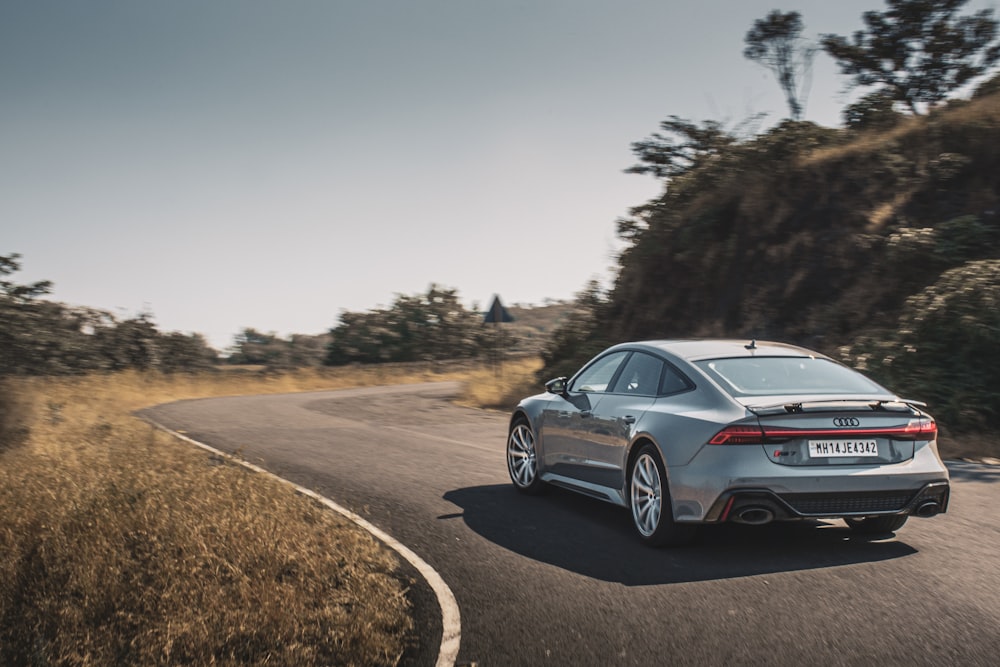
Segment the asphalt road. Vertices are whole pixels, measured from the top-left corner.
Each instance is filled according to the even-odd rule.
[[[840,522],[777,524],[756,528],[733,525],[706,527],[695,546],[655,551],[636,543],[626,510],[556,489],[543,497],[520,497],[508,482],[504,457],[507,415],[456,407],[445,400],[459,389],[454,383],[299,394],[184,401],[151,409],[146,413],[165,425],[222,450],[229,451],[354,510],[410,547],[440,573],[457,597],[463,622],[459,661],[490,665],[1000,665],[1000,533],[996,513],[1000,498],[1000,467],[955,462],[949,465],[954,488],[949,513],[932,519],[911,519],[895,538],[873,540],[856,537]]]

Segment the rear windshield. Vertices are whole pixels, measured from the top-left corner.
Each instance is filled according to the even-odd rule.
[[[886,393],[885,389],[854,370],[827,359],[807,357],[740,357],[695,361],[696,365],[734,396],[790,395],[795,394],[857,394]]]

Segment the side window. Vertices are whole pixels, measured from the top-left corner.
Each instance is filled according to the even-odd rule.
[[[666,363],[661,383],[660,390],[660,395],[666,395],[678,393],[693,388],[689,380],[688,380],[670,365]]]
[[[664,362],[660,359],[644,353],[636,352],[628,361],[616,381],[612,393],[624,393],[648,396],[656,396],[659,392]]]
[[[619,367],[624,360],[630,353],[626,351],[620,351],[602,357],[584,369],[573,381],[569,391],[574,392],[605,392]]]

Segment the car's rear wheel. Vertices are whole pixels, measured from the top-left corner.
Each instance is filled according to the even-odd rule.
[[[871,517],[864,518],[850,517],[845,518],[845,521],[850,528],[856,532],[869,535],[891,533],[901,528],[906,522],[908,518],[906,515],[892,515],[894,516]]]
[[[695,526],[679,524],[673,520],[672,507],[664,466],[657,450],[652,444],[648,443],[642,446],[632,461],[629,473],[629,497],[634,526],[640,539],[647,544],[653,546],[681,545],[691,541],[694,536]]]
[[[521,492],[530,495],[535,495],[543,491],[545,484],[539,477],[535,447],[535,437],[527,418],[520,417],[513,422],[509,434],[507,446],[507,459],[509,475],[516,489]]]

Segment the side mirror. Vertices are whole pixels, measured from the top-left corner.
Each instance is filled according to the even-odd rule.
[[[547,392],[560,395],[566,394],[567,386],[568,377],[558,377],[545,383],[545,388]]]

